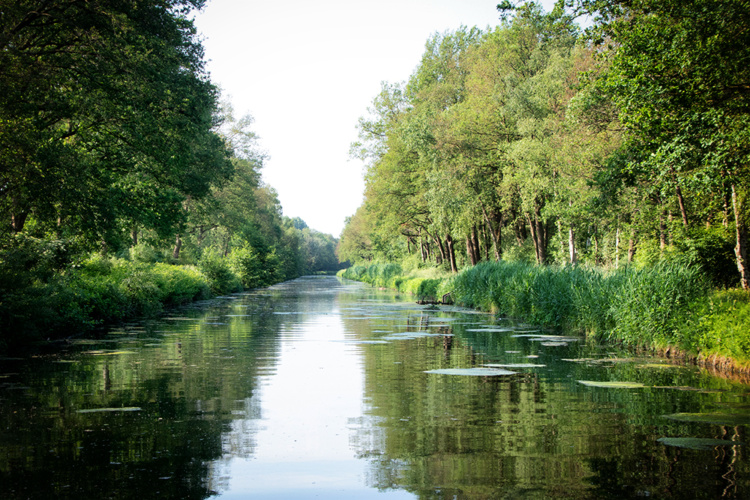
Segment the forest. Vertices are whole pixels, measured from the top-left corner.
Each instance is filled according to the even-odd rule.
[[[497,27],[484,29],[464,27],[431,36],[416,69],[406,83],[386,83],[358,125],[360,141],[352,145],[351,155],[366,161],[366,200],[342,232],[341,255],[353,261],[397,261],[410,254],[453,271],[486,260],[526,260],[541,264],[585,264],[614,267],[635,263],[648,266],[669,255],[684,254],[703,264],[717,285],[747,287],[748,187],[750,76],[750,10],[744,1],[582,0],[559,2],[549,14],[532,2],[498,5],[503,20]],[[583,31],[575,21],[586,13],[589,27]]]
[[[735,369],[750,370],[750,337],[745,333],[750,312],[748,253],[750,166],[750,3],[737,0],[559,0],[550,13],[534,2],[499,3],[500,24],[484,29],[463,26],[428,38],[423,55],[407,82],[386,82],[358,124],[359,140],[351,146],[351,155],[365,162],[365,200],[345,226],[339,246],[340,256],[356,264],[340,275],[415,294],[421,300],[451,300],[544,327],[576,331],[630,345],[660,349]]]
[[[202,46],[190,14],[204,5],[204,0],[85,1],[81,0],[0,0],[0,216],[5,223],[0,224],[0,347],[28,339],[62,336],[140,315],[157,313],[164,306],[275,283],[304,274],[337,270],[336,239],[309,228],[303,220],[284,217],[275,190],[261,180],[265,156],[252,129],[252,117],[237,115],[207,75]]]

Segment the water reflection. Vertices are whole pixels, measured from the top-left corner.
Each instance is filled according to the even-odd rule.
[[[300,279],[270,288],[185,308],[157,321],[120,328],[101,339],[73,341],[61,352],[0,361],[0,481],[4,498],[383,498],[636,498],[742,498],[750,496],[747,459],[743,457],[749,414],[748,387],[712,377],[700,371],[644,359],[572,338],[450,307],[433,310],[392,294],[328,277]],[[444,375],[430,371],[474,368],[497,364],[515,373],[498,377]],[[616,381],[638,383],[638,388],[596,387],[578,381]]]

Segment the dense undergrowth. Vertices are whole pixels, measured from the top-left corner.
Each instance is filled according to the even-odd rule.
[[[408,293],[416,296],[418,300],[435,300],[441,296],[439,289],[440,285],[448,278],[449,274],[437,268],[422,268],[407,266],[391,263],[377,263],[369,265],[355,265],[336,273],[340,277],[365,282],[377,287],[393,289],[403,293]]]
[[[207,250],[196,265],[179,265],[162,262],[151,262],[139,260],[142,256],[132,255],[128,258],[107,257],[95,254],[71,264],[60,258],[61,249],[48,245],[29,245],[4,252],[0,266],[0,350],[35,340],[51,339],[90,332],[100,326],[140,317],[157,315],[165,308],[246,289],[267,286],[284,280],[272,262],[263,262],[251,249],[233,252],[228,258]]]
[[[355,266],[340,272],[339,276],[412,293],[419,298],[438,297],[450,292],[453,300],[458,304],[517,319],[547,328],[583,333],[601,339],[638,347],[660,349],[675,348],[694,356],[731,358],[737,368],[750,369],[750,294],[739,289],[715,290],[699,267],[682,260],[663,261],[647,267],[629,267],[609,271],[581,266],[573,267],[539,266],[523,262],[484,262],[451,276],[442,275],[426,278],[411,274],[403,275],[400,266],[393,264],[372,264],[368,266]]]

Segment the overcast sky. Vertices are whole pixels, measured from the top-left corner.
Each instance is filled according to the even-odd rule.
[[[209,0],[204,10],[196,15],[195,23],[202,36],[212,80],[232,103],[238,117],[249,114],[255,118],[254,130],[260,137],[260,147],[271,156],[263,170],[264,181],[276,188],[285,216],[303,218],[311,228],[339,237],[346,217],[352,215],[363,200],[363,164],[348,157],[349,145],[356,140],[356,124],[380,90],[380,81],[399,82],[406,81],[419,62],[427,39],[433,34],[464,26],[495,27],[498,23],[497,0],[316,0]],[[547,0],[542,3],[548,11],[554,0]]]

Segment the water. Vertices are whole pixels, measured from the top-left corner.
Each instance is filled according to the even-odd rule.
[[[558,498],[750,498],[750,484],[746,446],[750,415],[749,386],[711,376],[695,368],[674,366],[657,359],[643,359],[602,346],[448,306],[433,310],[396,295],[332,277],[315,277],[181,309],[157,321],[122,326],[101,339],[72,341],[65,348],[16,359],[0,359],[0,498],[225,498],[427,498],[431,499]],[[435,370],[488,366],[515,373],[498,376],[426,373]],[[582,382],[624,381],[643,385],[625,388],[588,386]]]

